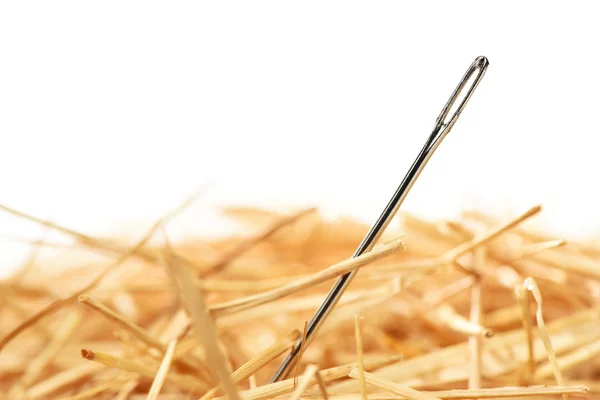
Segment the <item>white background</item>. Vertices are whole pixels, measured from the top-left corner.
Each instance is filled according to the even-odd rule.
[[[489,70],[455,128],[439,148],[402,208],[429,218],[452,217],[463,209],[476,208],[510,216],[540,202],[546,208],[538,223],[570,239],[599,232],[598,159],[600,66],[600,14],[593,2],[512,1],[494,2],[359,2],[347,1],[199,2],[55,1],[51,2],[2,2],[0,9],[0,203],[93,234],[108,234],[150,223],[203,183],[214,181],[213,191],[198,207],[227,201],[282,207],[317,203],[330,212],[349,213],[370,221],[378,215],[426,139],[443,104],[475,57],[483,54],[491,60]],[[4,214],[0,216],[0,235],[39,236],[39,228]],[[0,238],[0,270],[6,272],[26,248]],[[188,217],[185,225],[192,230],[207,229],[208,220]]]

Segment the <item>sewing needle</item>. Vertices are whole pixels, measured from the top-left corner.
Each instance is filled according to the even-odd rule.
[[[451,130],[485,73],[489,64],[488,59],[480,55],[470,66],[436,120],[434,128],[428,139],[391,199],[378,219],[366,235],[353,256],[355,258],[366,252],[370,251],[390,222],[403,202],[413,185],[432,155],[444,138]],[[320,307],[312,318],[307,327],[306,338],[301,337],[295,345],[291,352],[283,362],[270,381],[275,382],[287,377],[293,363],[300,351],[304,340],[306,341],[305,347],[331,311],[335,306],[357,272],[356,270],[339,278]],[[467,86],[468,89],[455,111],[448,120],[449,112]],[[468,87],[467,83],[474,75],[474,79]]]

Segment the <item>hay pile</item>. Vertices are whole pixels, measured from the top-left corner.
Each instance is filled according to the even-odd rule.
[[[465,213],[460,220],[433,223],[403,214],[402,233],[389,230],[372,252],[354,260],[348,260],[369,227],[347,219],[325,221],[313,208],[291,215],[241,208],[226,209],[224,214],[255,230],[255,235],[171,244],[162,227],[175,213],[156,224],[148,236],[133,246],[92,238],[43,221],[38,221],[75,238],[77,251],[87,250],[90,263],[82,267],[59,270],[31,260],[13,277],[2,282],[0,320],[0,391],[9,399],[189,399],[226,397],[248,399],[390,399],[394,398],[435,399],[525,397],[580,397],[600,392],[600,246],[565,242],[523,229],[522,224],[542,209],[535,207],[516,218],[499,221],[474,213]],[[313,342],[304,350],[295,377],[272,385],[267,383],[338,276],[360,266],[359,273]],[[76,249],[64,247],[65,260]],[[22,218],[35,218],[7,209]]]

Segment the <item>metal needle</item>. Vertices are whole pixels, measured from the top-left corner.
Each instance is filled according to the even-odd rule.
[[[418,177],[432,155],[444,138],[451,130],[485,73],[489,64],[487,58],[480,56],[472,63],[438,117],[433,130],[419,154],[391,199],[376,222],[369,231],[352,257],[357,257],[366,252],[370,251],[390,222],[409,192]],[[271,380],[272,383],[286,378],[294,361],[298,355],[304,340],[308,343],[334,307],[357,272],[356,270],[341,277],[329,293],[326,298],[309,323],[306,332],[306,338],[301,337],[295,345],[291,352],[283,362]],[[448,118],[450,110],[457,101],[461,93],[467,87],[469,88],[453,114]],[[470,85],[467,86],[468,80],[475,76]]]

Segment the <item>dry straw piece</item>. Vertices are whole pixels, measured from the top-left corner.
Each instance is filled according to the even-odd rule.
[[[191,203],[189,198],[179,209],[162,218],[142,240],[132,246],[120,241],[95,238],[6,207],[2,209],[73,238],[74,246],[50,247],[59,257],[42,263],[37,257],[47,249],[43,241],[35,241],[23,268],[0,284],[0,392],[8,399],[153,399],[231,399],[258,400],[279,399],[382,400],[386,399],[547,398],[589,398],[600,390],[600,244],[569,242],[526,228],[527,221],[542,211],[538,205],[515,217],[500,220],[469,211],[456,220],[431,222],[405,214],[400,216],[402,231],[388,231],[379,245],[356,259],[347,259],[369,227],[349,219],[325,220],[314,207],[289,214],[240,207],[223,209],[223,215],[257,232],[218,239],[188,239],[175,244],[156,232]],[[269,379],[301,335],[306,322],[323,299],[335,278],[356,269],[359,273],[314,340],[303,349],[295,377],[269,384]],[[57,269],[53,266],[71,258],[72,251],[89,255],[90,262],[77,268]]]

